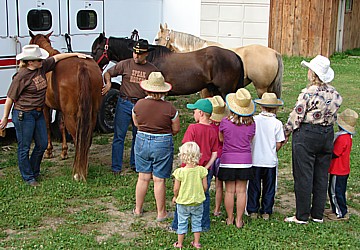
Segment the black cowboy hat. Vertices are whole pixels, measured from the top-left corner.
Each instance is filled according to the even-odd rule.
[[[132,51],[137,54],[141,54],[146,53],[155,49],[150,45],[149,44],[147,40],[143,39],[138,39],[140,40],[136,41],[130,43],[128,48]]]

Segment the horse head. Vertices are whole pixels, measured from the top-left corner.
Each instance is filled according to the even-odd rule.
[[[155,39],[155,43],[158,45],[164,46],[173,51],[177,52],[175,48],[172,46],[174,43],[174,37],[172,33],[172,30],[168,28],[167,23],[165,23],[164,26],[161,23],[160,25],[160,29],[158,33],[157,32],[157,36]]]
[[[30,30],[29,32],[30,37],[31,35],[31,39],[29,43],[30,44],[35,44],[44,49],[52,56],[60,53],[59,51],[54,49],[51,45],[51,42],[49,37],[51,36],[53,32],[51,32],[45,35],[41,34],[34,35]]]

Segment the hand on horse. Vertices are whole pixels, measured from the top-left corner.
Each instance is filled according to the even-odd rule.
[[[110,83],[106,84],[105,85],[102,89],[101,93],[102,95],[106,95],[108,93],[111,88],[111,83],[109,84]]]
[[[78,58],[84,58],[82,59],[91,58],[89,59],[94,58],[90,55],[89,55],[81,53],[76,53]]]

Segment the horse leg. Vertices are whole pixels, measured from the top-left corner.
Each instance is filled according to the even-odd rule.
[[[66,130],[64,122],[64,117],[62,113],[60,121],[59,126],[61,132],[62,140],[62,146],[61,159],[64,160],[68,158],[68,147],[66,139]]]
[[[47,148],[44,154],[44,158],[49,159],[54,157],[53,154],[53,147],[51,138],[50,121],[50,109],[49,107],[45,105],[44,108],[43,112],[46,124],[47,129],[48,143]]]

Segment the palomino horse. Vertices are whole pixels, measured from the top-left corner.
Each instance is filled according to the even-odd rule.
[[[281,95],[281,89],[283,70],[283,64],[281,55],[273,49],[260,45],[248,45],[243,47],[233,48],[230,49],[239,55],[243,61],[244,65],[244,73],[245,77],[244,82],[245,86],[252,82],[257,92],[257,94],[260,98],[264,92],[275,92],[280,99]],[[188,52],[211,46],[225,47],[218,43],[205,40],[190,34],[175,31],[168,28],[166,22],[165,25],[160,24],[160,29],[155,40],[156,44],[165,46],[176,52]]]
[[[103,83],[100,69],[94,60],[90,59],[81,59],[76,57],[72,57],[60,61],[57,63],[54,71],[47,74],[48,87],[46,94],[46,112],[44,109],[45,118],[47,122],[48,134],[48,146],[46,154],[52,157],[52,146],[49,126],[50,120],[48,107],[62,112],[63,121],[67,130],[71,135],[73,139],[75,147],[75,156],[73,166],[73,176],[75,180],[86,180],[88,169],[88,155],[92,140],[92,136],[96,123],[97,114],[102,100],[101,91]],[[61,53],[52,48],[49,39],[51,33],[45,35],[39,34],[35,36],[30,32],[32,38],[29,44],[36,44],[49,52],[50,56]],[[67,157],[67,149],[65,131],[64,126],[60,126],[63,137],[62,157]]]
[[[227,93],[234,92],[239,88],[244,86],[243,83],[244,78],[243,65],[240,57],[232,51],[213,46],[192,52],[186,53],[173,53],[164,46],[151,46],[155,49],[150,52],[147,59],[157,67],[161,71],[164,76],[165,80],[171,83],[173,88],[168,95],[183,95],[195,93],[205,88],[209,89],[214,94],[221,94],[224,98]],[[123,38],[116,38],[112,37],[108,38],[101,34],[94,42],[92,46],[92,55],[97,62],[101,65],[110,60],[120,61],[132,57],[132,53],[128,48],[129,41]],[[104,53],[106,53],[106,61],[104,58]]]

